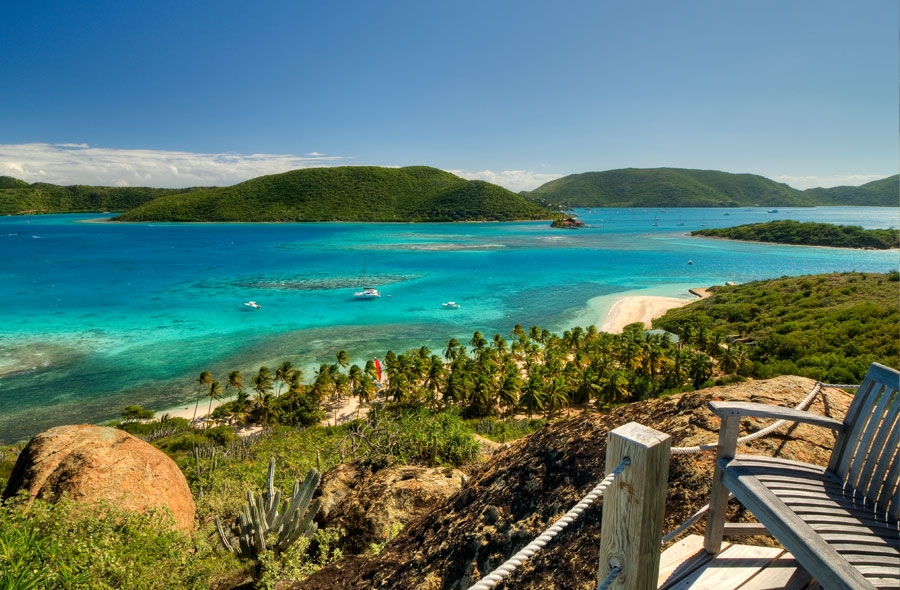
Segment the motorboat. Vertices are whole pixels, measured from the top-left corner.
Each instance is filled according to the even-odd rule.
[[[442,308],[447,309],[459,309],[460,305],[457,303],[453,301],[450,301],[442,303]]]
[[[248,310],[256,310],[261,308],[261,305],[254,301],[250,301],[243,303],[243,309]]]
[[[381,297],[379,290],[373,287],[365,287],[360,291],[354,292],[354,298],[359,299],[372,299]]]

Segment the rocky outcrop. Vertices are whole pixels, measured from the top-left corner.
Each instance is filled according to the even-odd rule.
[[[448,468],[429,468],[414,466],[405,466],[384,469],[374,472],[357,465],[343,464],[327,473],[320,486],[320,494],[323,504],[317,519],[321,527],[339,526],[346,530],[344,550],[351,553],[363,553],[373,544],[382,543],[436,506],[442,504],[461,488],[465,475],[459,470]]]
[[[486,465],[469,475],[468,485],[412,523],[377,556],[356,556],[322,569],[307,580],[290,587],[304,590],[389,588],[399,590],[446,590],[468,587],[524,547],[584,497],[604,477],[607,432],[633,420],[671,435],[673,447],[686,447],[716,442],[719,420],[708,411],[706,403],[714,399],[753,401],[795,407],[816,385],[809,379],[786,376],[768,380],[715,388],[627,405],[602,414],[592,411],[548,426],[529,437],[498,451]],[[498,588],[535,589],[596,589],[602,502],[591,507],[542,550],[501,583]],[[707,502],[712,471],[712,455],[674,455],[671,460],[665,512],[664,533],[672,530]],[[801,425],[789,427],[741,447],[741,452],[768,454],[825,465],[834,441],[832,431]],[[853,396],[839,390],[826,389],[809,410],[840,419]],[[752,419],[742,422],[742,433],[757,431],[770,422]],[[703,521],[693,526],[688,532],[703,534]],[[749,542],[771,542],[763,537]]]
[[[64,494],[80,503],[93,504],[108,502],[121,509],[136,511],[165,507],[171,511],[178,528],[190,531],[194,526],[195,506],[188,484],[176,464],[158,449],[123,431],[114,428],[86,425],[54,427],[34,437],[18,457],[3,495],[7,499],[26,489],[29,503],[38,498],[52,500]]]

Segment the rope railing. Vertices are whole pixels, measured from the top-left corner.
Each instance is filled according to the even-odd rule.
[[[493,588],[541,549],[596,501],[624,470],[631,463],[627,457],[620,462],[618,466],[599,483],[578,503],[544,532],[490,573],[474,584],[469,586],[468,590],[489,590]],[[829,384],[817,382],[812,390],[794,409],[806,410],[824,388],[857,389],[859,385],[849,384]],[[661,544],[667,543],[675,538],[688,528],[706,516],[709,509],[708,503],[675,529],[661,538]],[[715,451],[719,445],[715,443],[688,447],[674,447],[670,449],[670,455],[689,455]],[[768,435],[787,423],[787,420],[778,420],[767,427],[738,439],[738,444],[744,444]],[[610,563],[610,570],[605,579],[597,585],[597,590],[608,590],[623,571],[623,565]]]
[[[672,531],[661,538],[661,544],[667,543],[675,538],[685,530],[706,516],[710,504],[706,504]],[[823,388],[858,389],[859,385],[849,384],[829,384],[817,382],[811,392],[794,408],[800,410],[806,410],[812,403]],[[778,420],[764,429],[738,439],[737,444],[743,444],[764,437],[778,429],[789,421],[785,420]],[[670,450],[673,455],[685,455],[716,451],[719,446],[715,443],[689,447],[674,447]]]
[[[823,388],[857,389],[859,385],[839,384],[826,384],[821,382],[817,382],[810,393],[794,408],[800,410],[804,410],[809,407]],[[790,421],[778,420],[764,429],[737,439],[738,446],[766,436],[770,434]],[[714,452],[717,448],[717,443],[710,443],[702,445],[690,447],[673,447],[670,452],[674,455],[685,455],[698,454],[706,452]]]
[[[518,567],[542,548],[568,525],[576,519],[604,493],[608,486],[612,484],[615,479],[630,463],[630,459],[626,458],[621,461],[619,465],[596,486],[577,504],[543,533],[505,562],[475,584],[470,586],[468,590],[489,590],[509,575]]]
[[[615,581],[618,576],[622,573],[623,569],[622,565],[618,563],[614,565],[613,564],[610,571],[604,580],[598,585],[597,590],[608,590],[612,585]]]

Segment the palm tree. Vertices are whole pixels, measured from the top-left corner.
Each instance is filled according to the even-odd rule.
[[[624,401],[628,395],[629,380],[624,371],[620,369],[613,369],[601,381],[601,388],[600,392],[603,397],[597,402],[602,406],[606,406]]]
[[[528,417],[531,418],[533,414],[542,410],[545,402],[545,394],[543,388],[544,385],[541,377],[536,370],[534,373],[530,375],[525,387],[519,400],[519,405],[526,410]]]
[[[523,384],[518,366],[513,362],[507,362],[504,368],[504,374],[498,392],[498,404],[502,407],[506,407],[507,413],[512,414],[519,400],[520,393],[522,389]]]
[[[455,338],[450,338],[445,345],[446,347],[443,354],[445,359],[451,363],[457,360],[461,354],[465,354],[465,351],[460,342]]]
[[[332,365],[322,363],[316,372],[312,387],[313,394],[319,403],[328,396],[333,388],[334,381],[334,377],[332,369]]]
[[[423,385],[431,394],[430,399],[436,402],[438,398],[438,393],[441,389],[445,380],[447,371],[441,359],[436,355],[431,355],[428,368],[428,372]]]
[[[556,373],[549,381],[547,385],[545,401],[545,408],[548,418],[558,410],[568,406],[569,398],[564,376],[562,374]]]
[[[246,420],[250,410],[249,394],[242,389],[240,389],[235,400],[232,403],[230,414],[233,421],[240,424]]]
[[[236,370],[232,370],[228,375],[225,387],[226,393],[233,388],[239,392],[243,391],[243,377],[240,371]]]
[[[707,355],[703,353],[695,353],[692,358],[690,364],[689,372],[695,390],[700,388],[700,386],[712,376],[713,368],[712,359]]]
[[[253,378],[254,390],[257,396],[257,401],[261,402],[266,395],[271,392],[273,381],[270,369],[266,366],[261,366],[258,371],[258,374]]]
[[[488,343],[480,331],[475,331],[470,342],[470,345],[472,348],[473,353],[476,359],[480,357],[485,349]]]
[[[223,396],[223,390],[220,382],[216,381],[212,381],[209,386],[208,396],[210,400],[208,409],[207,418],[207,429],[209,426],[209,418],[212,413],[212,405],[214,400],[220,400]]]
[[[336,353],[336,359],[339,366],[343,368],[347,368],[349,364],[349,355],[345,350],[341,350]]]
[[[284,361],[276,370],[275,375],[276,397],[280,396],[282,386],[290,380],[295,369],[290,361]]]
[[[204,387],[209,385],[213,380],[210,371],[203,371],[197,379],[198,385],[198,392],[193,417],[191,421],[192,423],[196,421],[199,404],[201,393]]]

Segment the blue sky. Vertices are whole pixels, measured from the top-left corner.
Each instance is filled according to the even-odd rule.
[[[6,3],[0,45],[0,175],[64,184],[183,186],[232,184],[262,174],[320,165],[431,166],[524,191],[566,174],[630,167],[672,166],[759,174],[801,188],[861,183],[898,173],[898,4],[896,0],[771,0],[499,1],[265,1],[13,1]]]

